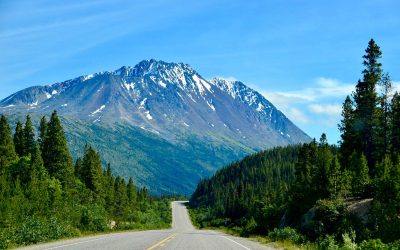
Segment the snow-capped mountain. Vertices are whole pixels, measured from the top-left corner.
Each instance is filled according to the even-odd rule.
[[[223,135],[240,142],[252,148],[257,149],[278,145],[308,141],[309,137],[299,129],[268,101],[260,94],[238,81],[229,81],[217,78],[206,80],[187,64],[179,64],[153,60],[145,60],[133,67],[124,67],[112,72],[104,72],[83,76],[63,82],[41,87],[37,86],[22,90],[6,98],[0,102],[1,111],[21,110],[44,113],[57,110],[64,115],[95,123],[111,124],[122,121],[159,135],[169,140],[173,140],[182,133],[213,134]]]
[[[45,86],[35,86],[20,91],[0,101],[0,113],[42,115],[57,110],[60,115],[68,119],[67,131],[74,154],[74,146],[88,140],[101,150],[102,144],[107,143],[108,147],[103,149],[102,154],[107,162],[116,155],[124,155],[116,159],[130,158],[120,166],[115,166],[119,174],[131,175],[143,178],[136,181],[160,192],[177,191],[190,194],[199,178],[213,173],[217,169],[248,153],[274,146],[305,142],[311,139],[260,94],[239,81],[229,81],[218,78],[206,80],[189,65],[181,63],[169,63],[153,60],[145,60],[133,67],[122,67],[115,71],[109,71],[83,76],[70,80]],[[136,143],[134,149],[128,140],[124,145],[120,143],[121,138],[128,138],[133,132],[149,144]],[[189,178],[184,187],[176,188],[173,179],[183,174]],[[165,143],[169,145],[169,153],[162,147],[154,154],[154,144],[160,145]],[[118,131],[119,136],[105,141],[103,137],[112,137],[108,131]],[[167,158],[172,152],[180,155],[167,160],[159,155],[165,154]],[[160,181],[158,177],[170,171],[172,175]],[[134,160],[131,156],[134,150],[142,152]],[[139,159],[145,154],[146,163]],[[163,185],[161,189],[153,185]],[[80,134],[76,131],[87,131]],[[167,172],[166,165],[171,167]]]

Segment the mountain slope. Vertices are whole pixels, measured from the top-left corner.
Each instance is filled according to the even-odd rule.
[[[124,166],[116,166],[118,173],[135,174],[139,183],[154,188],[155,183],[162,186],[159,190],[163,192],[178,192],[190,193],[199,178],[210,174],[225,164],[248,153],[273,146],[290,144],[309,141],[309,137],[299,129],[267,100],[257,92],[238,81],[232,82],[217,78],[207,81],[188,65],[152,60],[145,60],[133,67],[124,67],[112,72],[101,72],[46,86],[36,86],[22,90],[0,101],[0,112],[10,114],[47,114],[56,109],[71,125],[66,127],[71,141],[92,141],[95,147],[102,147],[100,141],[106,139],[109,150],[123,158],[130,154],[126,150],[143,153],[132,153],[138,157],[130,163],[124,162]],[[189,183],[182,186],[172,178],[161,183],[157,183],[165,164],[179,166],[176,177],[181,181],[183,176]],[[139,142],[129,146],[136,134],[144,141],[148,138],[156,138],[157,143],[149,141],[147,149]],[[159,145],[166,143],[172,147],[168,151],[162,146],[156,153],[152,148],[152,143]],[[180,156],[173,159],[167,157],[161,159],[160,155],[173,151]],[[141,163],[139,155],[146,155],[149,160]],[[109,140],[114,135],[108,131],[118,131],[119,136]],[[90,130],[94,127],[106,133],[100,137],[98,130]],[[121,145],[119,140],[126,137],[131,138]],[[89,134],[82,134],[78,137],[79,131],[89,131]],[[104,159],[111,161],[104,152]],[[201,156],[204,151],[209,154]]]

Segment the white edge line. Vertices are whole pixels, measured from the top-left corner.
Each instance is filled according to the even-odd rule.
[[[251,250],[251,249],[233,240],[225,236],[220,236],[222,237],[230,241],[231,241],[236,244],[242,247],[247,250]]]
[[[114,236],[108,236],[106,237],[99,238],[83,241],[82,241],[74,243],[62,245],[56,246],[54,247],[46,248],[46,250],[57,249],[59,248],[72,246],[85,243],[91,242],[104,239],[109,238],[116,237]]]

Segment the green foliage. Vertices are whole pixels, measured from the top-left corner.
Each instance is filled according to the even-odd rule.
[[[251,217],[247,222],[240,234],[242,236],[247,237],[251,234],[254,233],[257,227],[257,224],[253,217]]]
[[[36,145],[34,129],[32,123],[30,116],[28,115],[26,118],[26,120],[24,130],[24,144],[23,142],[25,152],[23,153],[26,155],[31,154],[34,152]]]
[[[286,228],[276,228],[269,233],[268,236],[271,240],[276,241],[290,241],[297,244],[301,244],[305,242],[306,240],[304,236],[299,233],[294,229],[289,227],[284,227]]]
[[[43,155],[44,165],[48,171],[50,175],[60,180],[63,185],[65,185],[70,182],[73,175],[73,169],[72,158],[68,148],[63,128],[62,127],[56,111],[54,111],[51,116],[51,118],[47,126],[46,134],[43,143]]]
[[[363,250],[381,250],[390,249],[379,239],[371,239],[367,241],[364,241],[360,244],[358,249]]]
[[[344,233],[342,236],[343,244],[341,248],[341,250],[356,250],[357,248],[357,244],[355,242],[355,238],[356,238],[354,230],[349,233]]]
[[[12,137],[11,129],[8,122],[6,117],[3,114],[0,119],[0,173],[2,173],[9,164],[16,159],[17,155],[16,154]]]
[[[117,229],[154,229],[167,227],[171,224],[170,200],[151,197],[147,189],[143,188],[138,190],[131,177],[127,185],[121,177],[114,177],[110,165],[103,171],[99,153],[90,146],[85,147],[85,151],[81,161],[77,161],[77,165],[73,171],[69,153],[62,127],[55,111],[49,123],[43,117],[41,122],[40,137],[32,142],[33,131],[29,115],[24,130],[20,122],[17,131],[23,142],[13,139],[19,143],[14,144],[10,128],[6,118],[2,116],[0,123],[0,150],[3,154],[0,158],[0,223],[0,249],[52,240],[80,235],[81,232],[96,232],[110,230],[110,221],[117,221]],[[16,154],[14,148],[22,145],[26,149],[20,151],[20,158]]]
[[[198,216],[209,222],[199,220],[199,224],[208,225],[224,224],[225,220],[216,218],[227,218],[232,223],[239,226],[245,226],[247,223],[247,219],[253,216],[256,221],[264,221],[271,218],[277,225],[281,216],[282,206],[286,202],[288,189],[294,179],[294,164],[298,157],[299,146],[290,146],[288,147],[279,147],[246,157],[242,161],[234,163],[221,169],[211,178],[200,181],[196,190],[193,194],[190,200],[191,206],[199,208],[208,207],[207,214]],[[256,231],[266,231],[269,226],[261,222]]]
[[[13,139],[16,153],[17,153],[17,155],[21,157],[21,156],[25,155],[24,140],[24,133],[23,129],[22,124],[21,122],[17,122],[16,128]]]
[[[323,238],[319,239],[318,244],[318,249],[321,250],[339,250],[339,244],[337,244],[337,243],[334,236],[330,235],[327,235]]]

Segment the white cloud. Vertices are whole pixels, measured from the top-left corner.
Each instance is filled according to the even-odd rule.
[[[396,91],[400,93],[400,81],[392,81],[393,87],[393,92],[397,92]]]
[[[334,104],[325,104],[327,105],[319,104],[310,104],[308,107],[310,111],[316,114],[324,114],[330,116],[340,116],[342,107],[340,106],[342,105]]]
[[[292,107],[287,109],[284,112],[289,119],[296,123],[307,124],[308,124],[310,120],[309,119],[301,110],[297,108]]]

